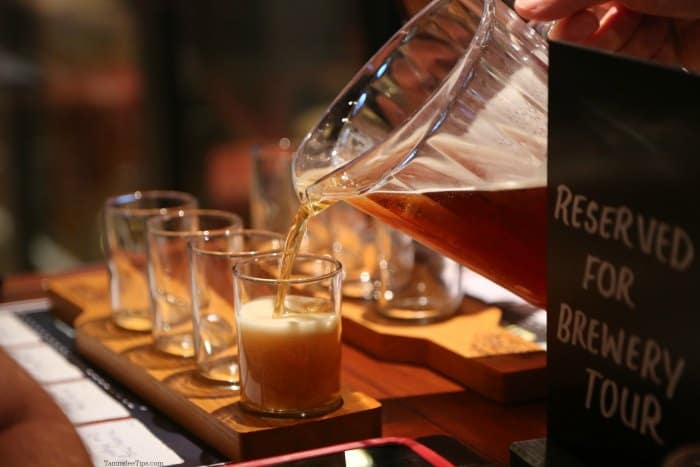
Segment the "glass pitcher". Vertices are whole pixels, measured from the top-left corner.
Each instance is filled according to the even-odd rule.
[[[398,31],[355,76],[300,145],[293,160],[293,177],[300,201],[322,206],[342,199],[502,285],[537,306],[546,305],[545,261],[546,221],[547,43],[543,37],[500,0],[435,0]]]

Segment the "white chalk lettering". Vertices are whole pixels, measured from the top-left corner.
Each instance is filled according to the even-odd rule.
[[[678,358],[674,364],[671,360],[671,357],[668,351],[662,352],[664,368],[668,378],[668,382],[666,392],[666,396],[669,400],[673,398],[678,384],[685,368],[685,362],[684,358]]]
[[[605,418],[611,418],[618,413],[618,403],[619,397],[617,384],[612,380],[608,379],[604,379],[601,385],[600,393],[600,409],[601,415]]]
[[[617,241],[621,241],[624,245],[630,249],[635,248],[629,237],[629,231],[633,223],[634,216],[629,208],[625,206],[620,206],[617,211],[617,217],[614,230],[613,238]]]
[[[590,318],[581,310],[577,309],[566,303],[561,303],[557,327],[557,337],[560,342],[579,348],[599,358],[606,359],[618,366],[637,374],[641,378],[664,390],[665,396],[669,401],[673,398],[684,373],[686,363],[683,357],[674,358],[669,349],[653,338],[648,338],[627,332],[621,328],[612,329],[605,321]]]
[[[587,388],[586,397],[585,407],[590,410],[591,405],[591,401],[596,380],[600,379],[604,376],[599,372],[590,368],[586,368],[585,370],[588,374],[588,384]]]
[[[661,384],[661,380],[657,375],[656,370],[661,358],[661,351],[659,346],[653,339],[649,339],[646,343],[642,360],[642,365],[640,371],[641,378],[645,379],[649,379],[659,386]]]
[[[638,361],[639,353],[638,347],[639,347],[640,340],[639,336],[633,335],[629,335],[627,343],[626,358],[625,362],[628,369],[631,371],[635,372],[639,370],[639,365]]]
[[[568,213],[568,207],[571,202],[572,197],[572,193],[570,189],[566,186],[562,184],[558,186],[557,191],[557,197],[554,214],[555,219],[560,220],[565,224],[563,225],[569,226]]]
[[[584,222],[584,229],[587,233],[591,234],[595,234],[598,229],[598,224],[597,215],[599,207],[597,202],[591,200],[588,205],[586,211],[586,219]]]
[[[653,217],[646,222],[640,215],[637,219],[639,245],[642,252],[648,255],[652,254],[652,246],[654,234],[655,233],[658,221]]]
[[[686,271],[692,263],[694,259],[694,249],[693,244],[688,234],[682,228],[676,228],[673,235],[672,246],[670,254],[670,265],[674,270],[681,271]]]
[[[604,206],[601,211],[600,228],[600,236],[605,239],[610,239],[612,235],[611,234],[611,227],[613,227],[613,217],[616,212],[616,208],[609,206]]]
[[[585,290],[589,290],[588,286],[590,282],[596,279],[597,275],[593,273],[594,266],[600,265],[600,259],[595,256],[588,254],[586,258],[584,270],[582,288]]]
[[[573,210],[571,214],[571,225],[577,229],[581,228],[580,216],[584,211],[584,206],[587,201],[586,197],[582,195],[574,195],[573,206]]]
[[[573,313],[570,307],[567,304],[563,303],[560,306],[560,310],[558,323],[557,328],[557,339],[563,343],[568,343],[570,339],[571,333],[569,327],[571,323],[573,317]]]
[[[666,264],[668,261],[668,254],[670,250],[670,246],[671,242],[670,240],[671,230],[668,224],[661,222],[659,226],[657,234],[657,239],[655,247],[655,251],[657,259],[663,264]]]
[[[658,434],[656,428],[661,421],[662,417],[662,412],[661,407],[656,397],[652,394],[644,395],[642,413],[640,424],[640,433],[643,435],[648,434],[658,445],[664,445],[664,442]]]
[[[589,291],[589,286],[595,279],[596,291],[605,298],[623,302],[630,308],[634,309],[636,305],[631,298],[630,289],[634,283],[634,275],[631,269],[624,265],[617,268],[611,263],[589,254],[586,258],[583,277],[582,288]]]
[[[574,310],[574,324],[572,340],[572,345],[577,345],[585,349],[586,349],[584,334],[586,328],[587,320],[587,316],[580,310]]]
[[[600,322],[596,319],[592,319],[591,318],[587,335],[587,348],[590,353],[594,355],[598,354],[599,343],[597,342],[600,336],[598,330]]]
[[[620,384],[604,375],[600,372],[590,368],[586,368],[587,378],[587,386],[584,405],[589,410],[594,410],[597,405],[597,412],[604,418],[608,419],[619,418],[623,426],[650,438],[659,445],[663,445],[665,441],[659,436],[658,428],[662,420],[662,407],[655,395],[650,393],[639,394],[633,391],[628,387]]]
[[[625,339],[625,332],[622,328],[618,329],[617,336],[613,333],[609,331],[609,327],[604,323],[602,327],[602,339],[601,354],[604,359],[610,356],[617,365],[622,365],[622,360],[623,350]]]
[[[630,249],[638,248],[641,253],[653,257],[662,264],[676,271],[688,271],[694,260],[694,244],[687,232],[681,228],[659,220],[654,217],[633,212],[629,207],[622,205],[604,205],[579,193],[574,193],[568,186],[561,184],[557,186],[557,196],[554,212],[554,218],[570,228],[582,230],[590,235],[596,235],[603,239],[619,242]],[[624,278],[629,279],[634,276],[628,274]]]
[[[620,404],[621,406],[621,410],[620,414],[623,425],[633,430],[636,430],[638,425],[639,415],[640,398],[634,393],[630,398],[631,392],[627,387],[623,387]]]

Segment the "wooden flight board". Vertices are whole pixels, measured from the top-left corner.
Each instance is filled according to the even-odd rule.
[[[425,366],[444,375],[490,399],[503,403],[518,402],[546,397],[546,354],[541,347],[520,337],[501,326],[502,311],[498,308],[487,306],[476,300],[465,297],[460,309],[453,317],[443,321],[426,324],[407,323],[383,318],[370,307],[360,302],[345,300],[343,307],[343,340],[360,348],[379,359]]]
[[[489,398],[502,403],[516,402],[541,398],[546,395],[546,354],[540,347],[508,331],[501,326],[501,309],[489,307],[476,300],[465,298],[458,313],[447,321],[416,325],[383,319],[365,302],[347,299],[343,303],[343,340],[380,359],[428,367]],[[50,283],[50,291],[57,310],[65,321],[72,323],[87,307],[93,307],[90,316],[103,316],[101,320],[82,316],[78,326],[79,346],[89,338],[112,341],[118,336],[145,339],[143,346],[150,342],[143,334],[126,332],[118,328],[107,318],[109,311],[105,274],[101,271],[92,271],[54,280]]]
[[[49,282],[49,293],[53,301],[55,315],[75,327],[76,345],[81,355],[122,383],[208,444],[232,460],[239,461],[381,436],[381,404],[366,395],[348,388],[342,388],[343,406],[328,415],[306,419],[286,419],[255,416],[240,409],[238,392],[227,385],[212,385],[198,376],[193,359],[172,357],[155,350],[149,333],[130,332],[117,327],[111,322],[106,273],[100,270],[55,278]]]

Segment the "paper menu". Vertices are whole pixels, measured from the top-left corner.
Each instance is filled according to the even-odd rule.
[[[9,354],[35,379],[42,384],[54,383],[55,382],[81,378],[83,375],[79,368],[67,361],[64,357],[51,347],[45,344],[41,344],[33,347],[11,348],[6,349]]]
[[[6,347],[26,344],[41,343],[41,337],[13,313],[7,312],[0,312],[0,346]]]
[[[16,306],[0,305],[0,351],[5,351],[50,394],[81,436],[92,457],[93,464],[100,467],[107,465],[106,461],[131,461],[130,465],[176,465],[185,462],[179,456],[138,420],[131,417],[131,412],[93,380],[88,378],[76,364],[71,363],[59,341],[56,348],[43,341],[44,334],[38,332],[16,314],[26,309],[37,310],[37,305],[32,302],[31,307],[20,304]]]
[[[77,428],[78,433],[89,451],[95,466],[102,467],[110,463],[119,461],[136,462],[136,465],[177,465],[185,461],[156,437],[139,421],[134,418],[130,419],[87,425]]]
[[[44,387],[54,399],[72,423],[76,425],[86,423],[112,419],[129,417],[130,413],[126,408],[89,379],[53,384]]]

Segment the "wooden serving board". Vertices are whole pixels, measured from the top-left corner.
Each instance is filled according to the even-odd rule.
[[[325,416],[300,420],[258,417],[241,410],[238,404],[238,392],[224,385],[210,385],[198,376],[193,360],[169,356],[153,349],[151,334],[126,331],[115,326],[112,321],[107,291],[107,276],[105,271],[99,270],[54,279],[49,282],[49,294],[53,301],[56,315],[74,327],[78,351],[89,360],[231,460],[240,461],[381,436],[381,403],[349,388],[342,389],[343,404],[341,408]]]
[[[502,403],[518,402],[546,397],[546,354],[541,347],[510,332],[500,325],[502,312],[499,308],[487,306],[476,300],[465,297],[459,311],[450,319],[430,324],[416,324],[400,322],[383,318],[365,303],[346,300],[343,305],[343,339],[380,359],[426,366],[489,398]]]

